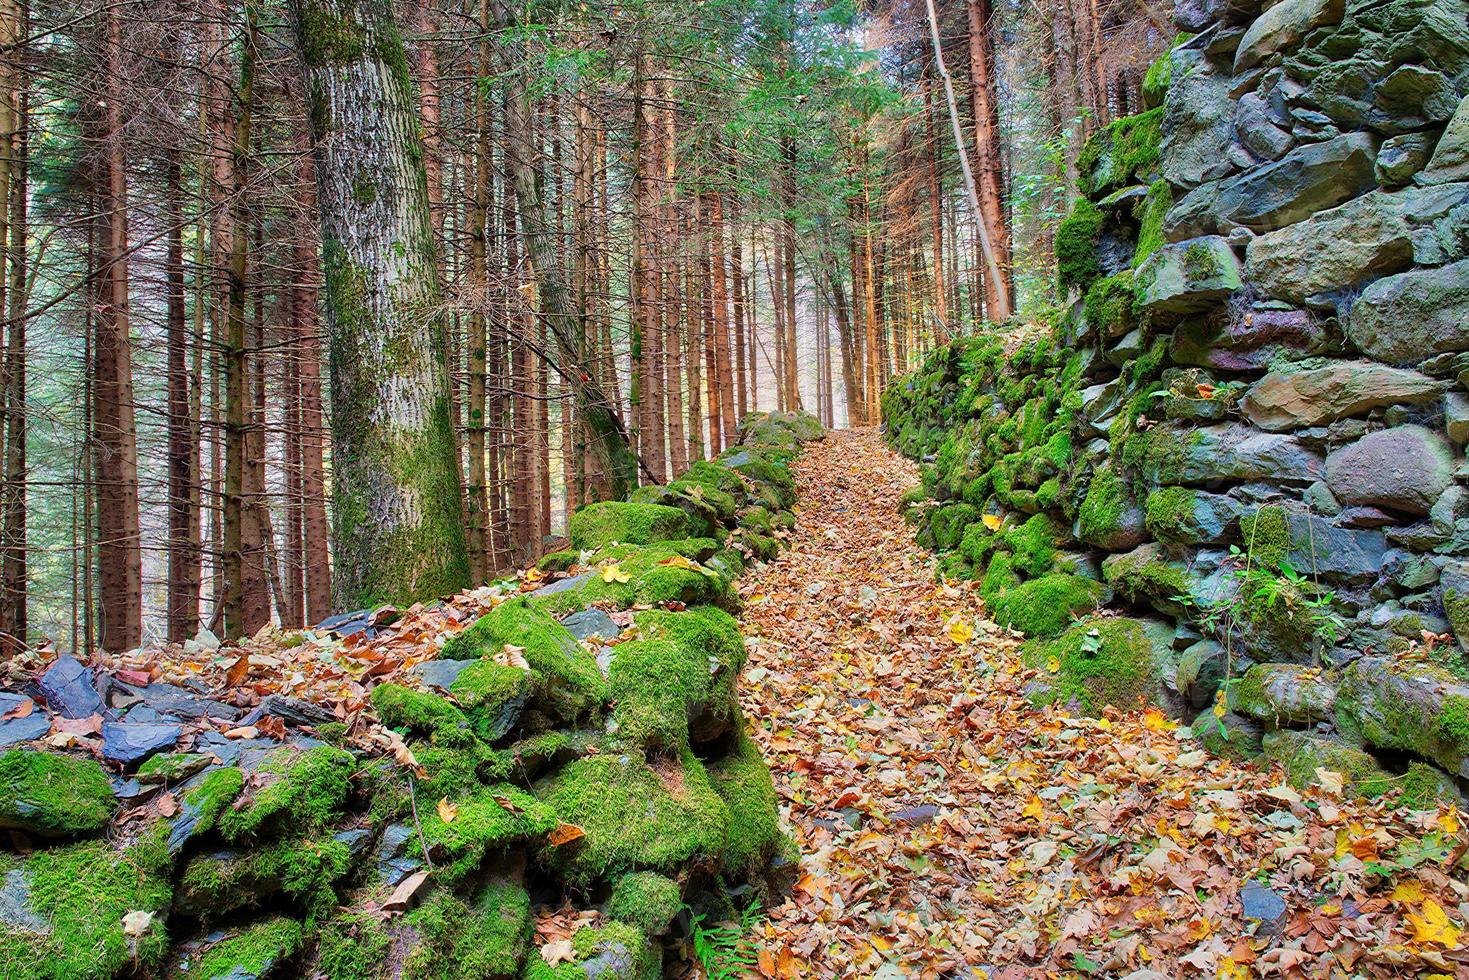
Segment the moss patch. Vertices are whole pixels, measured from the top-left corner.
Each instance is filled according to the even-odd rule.
[[[224,837],[231,841],[285,833],[309,833],[326,828],[340,813],[350,788],[350,778],[356,766],[354,758],[345,751],[327,746],[318,746],[302,752],[289,748],[278,749],[260,770],[266,781],[247,796],[244,806],[235,806],[221,815],[219,827]]]
[[[517,976],[531,948],[530,899],[524,888],[510,881],[491,881],[470,902],[443,891],[436,892],[429,900],[405,918],[420,940],[404,962],[403,980],[480,980]]]
[[[618,644],[609,677],[619,735],[641,746],[658,749],[680,749],[688,745],[690,716],[694,707],[709,698],[710,674],[708,659],[699,650],[666,640],[639,640]]]
[[[381,980],[382,966],[389,953],[391,939],[383,923],[373,915],[366,913],[347,913],[334,918],[323,926],[318,937],[317,967],[327,980]]]
[[[1130,618],[1091,618],[1074,624],[1055,640],[1030,642],[1021,650],[1025,664],[1050,672],[1053,665],[1056,669],[1050,679],[1052,691],[1047,699],[1065,704],[1074,699],[1084,710],[1095,712],[1108,705],[1124,708],[1136,708],[1152,703],[1156,696],[1157,675],[1152,646],[1145,622]]]
[[[612,543],[643,544],[701,536],[709,532],[707,522],[697,521],[679,508],[657,504],[604,501],[582,507],[573,514],[569,523],[569,533],[574,549],[593,550]]]
[[[1056,573],[1030,580],[999,593],[989,605],[991,614],[1001,624],[1020,631],[1030,638],[1049,638],[1058,636],[1077,618],[1095,611],[1105,590],[1101,583],[1073,575]]]
[[[111,784],[101,766],[95,760],[55,753],[15,749],[0,755],[0,827],[24,830],[47,836],[64,836],[97,832],[105,826],[115,806]]]
[[[614,886],[606,907],[607,914],[611,919],[633,925],[649,935],[659,935],[666,931],[682,907],[682,897],[678,884],[665,876],[651,872],[637,872],[620,877]]]
[[[1058,291],[1064,295],[1071,287],[1085,288],[1100,274],[1101,268],[1097,253],[1097,243],[1104,219],[1102,212],[1090,201],[1083,197],[1077,201],[1068,217],[1057,226],[1055,237],[1055,249],[1057,265]]]
[[[724,757],[709,764],[709,774],[715,791],[725,803],[729,817],[727,837],[720,853],[720,863],[727,877],[733,879],[758,877],[762,869],[785,842],[779,823],[778,801],[770,773],[755,742],[745,732],[739,731],[733,749]]]
[[[483,659],[467,667],[456,677],[449,690],[470,722],[471,728],[483,739],[492,742],[504,737],[519,715],[519,709],[529,697],[533,686],[533,672],[518,667]]]
[[[373,689],[370,695],[370,701],[384,724],[391,728],[407,731],[431,739],[434,744],[463,747],[472,744],[475,739],[468,719],[459,708],[443,696],[393,683],[384,683]]]
[[[244,976],[262,976],[294,955],[302,946],[304,935],[300,922],[278,916],[254,926],[242,933],[223,940],[209,947],[200,958],[199,963],[188,970],[187,977],[202,980],[232,980]]]
[[[457,812],[447,824],[435,807],[420,805],[420,816],[424,837],[436,867],[436,878],[449,883],[460,881],[477,869],[488,850],[530,840],[545,834],[554,828],[556,822],[551,808],[519,788],[506,784],[475,788],[456,804]]]

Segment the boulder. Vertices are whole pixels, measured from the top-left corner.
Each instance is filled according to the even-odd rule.
[[[1136,270],[1135,281],[1140,306],[1150,313],[1179,315],[1209,310],[1241,286],[1240,263],[1226,239],[1216,236],[1206,236],[1161,246]]]
[[[1330,454],[1326,462],[1327,483],[1334,497],[1345,505],[1369,505],[1412,514],[1427,514],[1453,480],[1454,463],[1452,451],[1442,436],[1420,425],[1404,425],[1374,432]]]
[[[1443,404],[1445,428],[1448,438],[1457,445],[1462,446],[1469,442],[1469,396],[1461,392],[1453,391],[1445,394]]]
[[[1180,49],[1173,52],[1172,77],[1164,105],[1163,136],[1160,150],[1162,174],[1174,187],[1192,188],[1227,173],[1230,165],[1221,150],[1229,143],[1234,113],[1234,103],[1230,96],[1230,78],[1210,67],[1200,53]]]
[[[1319,668],[1302,667],[1294,664],[1262,663],[1250,667],[1231,692],[1231,707],[1235,710],[1278,727],[1282,724],[1308,725],[1331,718],[1336,702],[1336,688],[1325,680]]]
[[[1386,187],[1396,187],[1406,184],[1427,164],[1434,146],[1432,137],[1424,133],[1409,133],[1393,137],[1383,143],[1378,152],[1374,166],[1376,181]]]
[[[1322,367],[1300,370],[1272,371],[1251,387],[1242,402],[1243,413],[1259,428],[1277,432],[1318,425],[1387,405],[1430,403],[1444,392],[1446,384],[1414,371],[1398,369],[1367,361],[1333,361]]]
[[[1469,96],[1465,96],[1459,103],[1438,142],[1429,163],[1419,176],[1420,183],[1433,184],[1469,180]]]
[[[92,672],[70,655],[61,655],[39,679],[41,693],[52,710],[63,717],[73,719],[84,718],[103,713],[106,709],[94,683]]]
[[[1469,201],[1469,184],[1449,184],[1395,191],[1373,191],[1285,228],[1260,234],[1248,243],[1245,265],[1253,286],[1263,295],[1300,305],[1311,297],[1348,293],[1373,279],[1405,271],[1415,264],[1439,264],[1451,258],[1433,224]]]
[[[1287,483],[1311,483],[1323,475],[1324,465],[1321,454],[1296,437],[1264,432],[1247,425],[1225,424],[1185,430],[1151,430],[1153,449],[1145,463],[1145,471],[1160,482],[1199,484],[1225,480],[1239,481],[1265,479]]]
[[[54,753],[15,749],[0,755],[0,828],[24,831],[47,837],[60,837],[99,832],[107,824],[115,805],[111,782],[99,764],[92,759]]]
[[[1236,49],[1232,73],[1239,75],[1278,53],[1295,49],[1310,31],[1320,27],[1340,23],[1345,13],[1345,0],[1285,0],[1271,7],[1250,25]]]
[[[1221,182],[1216,210],[1227,221],[1258,231],[1279,229],[1342,203],[1374,187],[1376,182],[1374,172],[1377,138],[1361,132],[1347,134],[1328,140],[1299,146],[1274,163],[1252,169]]]
[[[470,659],[456,659],[439,657],[414,666],[408,672],[419,679],[425,687],[443,691],[447,691],[462,672],[479,661]]]
[[[1316,573],[1335,580],[1370,582],[1378,577],[1387,549],[1387,539],[1381,531],[1338,526],[1319,515],[1294,507],[1287,507],[1285,513],[1288,547],[1286,558],[1295,569]]]
[[[1439,581],[1440,599],[1453,632],[1462,650],[1469,651],[1469,561],[1457,560],[1447,564],[1441,569]]]
[[[1374,109],[1369,115],[1370,124],[1385,131],[1401,133],[1434,123],[1442,123],[1451,119],[1460,101],[1453,81],[1441,72],[1410,63],[1399,67],[1379,83],[1373,93]]]
[[[1202,639],[1185,648],[1178,656],[1174,671],[1175,689],[1194,708],[1203,708],[1213,703],[1217,692],[1223,682],[1227,672],[1229,657],[1222,645],[1211,639]]]
[[[1170,342],[1170,357],[1179,364],[1231,371],[1253,371],[1268,366],[1284,355],[1320,352],[1326,345],[1328,338],[1319,318],[1305,310],[1262,307],[1246,307],[1239,309],[1232,303],[1213,316],[1188,318],[1178,325]]]
[[[1381,769],[1374,757],[1362,749],[1339,738],[1324,737],[1293,730],[1281,730],[1267,733],[1262,743],[1266,757],[1283,765],[1287,782],[1298,789],[1304,790],[1321,785],[1318,769],[1338,774],[1348,795],[1355,797],[1376,797],[1392,788],[1395,780]]]
[[[104,723],[101,732],[103,740],[102,755],[108,760],[126,765],[139,762],[158,752],[174,747],[183,733],[179,724],[130,723]]]
[[[1368,286],[1353,304],[1346,321],[1346,335],[1362,351],[1375,359],[1397,363],[1414,362],[1439,353],[1469,350],[1469,258],[1443,267],[1417,269],[1380,279]]]
[[[1264,160],[1277,160],[1287,153],[1297,141],[1292,133],[1278,125],[1263,97],[1256,92],[1250,92],[1241,97],[1236,108],[1234,124],[1235,137],[1253,155]]]
[[[1351,664],[1343,673],[1338,695],[1338,712],[1370,745],[1407,752],[1432,762],[1462,778],[1469,777],[1469,682],[1438,666],[1367,655]]]
[[[1187,487],[1162,487],[1150,494],[1146,502],[1147,530],[1160,540],[1185,544],[1220,543],[1228,536],[1240,517],[1241,505],[1228,495],[1210,493]]]

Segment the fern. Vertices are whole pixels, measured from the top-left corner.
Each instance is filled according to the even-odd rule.
[[[694,954],[703,968],[707,980],[737,980],[755,970],[758,964],[758,952],[750,936],[763,917],[758,902],[753,900],[741,913],[738,924],[729,922],[706,926],[704,914],[691,913]]]

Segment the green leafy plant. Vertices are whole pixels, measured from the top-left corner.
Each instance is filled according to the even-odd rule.
[[[753,900],[741,911],[738,923],[730,921],[706,925],[706,914],[691,912],[691,932],[695,955],[709,980],[737,980],[756,968],[758,961],[758,952],[750,936],[763,917],[758,901]]]

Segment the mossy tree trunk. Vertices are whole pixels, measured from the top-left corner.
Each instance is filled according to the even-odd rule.
[[[423,149],[405,52],[388,0],[291,0],[303,64],[315,149],[328,324],[332,417],[334,586],[337,603],[352,607],[388,601],[404,602],[456,591],[470,582],[461,511],[458,465],[451,425],[446,331],[442,314]]]

